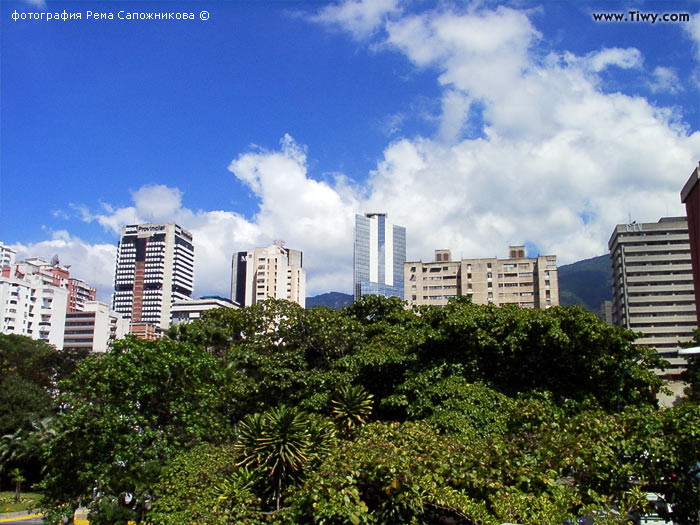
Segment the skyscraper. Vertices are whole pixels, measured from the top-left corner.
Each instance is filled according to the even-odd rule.
[[[354,299],[358,300],[362,295],[382,295],[388,297],[394,296],[404,299],[404,265],[406,258],[406,232],[404,227],[391,224],[387,219],[387,214],[381,213],[368,213],[363,216],[358,214],[355,221],[354,262],[353,268],[354,276]]]
[[[664,357],[672,366],[665,373],[676,374],[684,364],[685,360],[674,355],[680,343],[690,341],[697,326],[688,231],[688,222],[685,217],[665,217],[654,223],[634,223],[617,225],[609,241],[613,280],[612,320],[615,325],[630,329],[643,335],[634,343],[646,345],[658,352],[667,353]]]
[[[269,246],[253,250],[234,253],[232,263],[231,298],[241,306],[249,306],[269,298],[286,299],[305,307],[305,271],[302,267],[303,255],[301,251],[285,248],[281,241]]]
[[[115,290],[113,298],[113,310],[120,313],[132,323],[148,323],[166,329],[170,323],[170,307],[173,302],[190,298],[193,291],[194,265],[194,250],[192,234],[175,224],[142,224],[123,226],[117,253],[115,276]]]

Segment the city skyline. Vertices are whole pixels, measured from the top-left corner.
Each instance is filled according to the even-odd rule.
[[[383,1],[330,3],[282,2],[66,2],[34,0],[2,3],[2,177],[0,181],[0,241],[17,250],[17,258],[59,256],[75,276],[97,287],[100,301],[110,298],[119,231],[125,224],[176,223],[193,233],[197,249],[194,295],[229,295],[231,254],[280,239],[304,252],[309,296],[328,291],[351,292],[354,214],[379,209],[407,229],[407,258],[429,260],[435,248],[450,247],[456,258],[505,257],[507,245],[525,244],[530,255],[552,253],[561,265],[605,253],[608,236],[616,224],[685,215],[678,195],[700,153],[700,75],[700,18],[694,2],[642,2],[634,7],[642,13],[689,13],[691,22],[594,22],[593,13],[629,13],[628,5],[617,2],[483,2],[460,5]],[[130,12],[193,12],[199,19],[190,21],[118,20],[120,9]],[[81,13],[81,20],[53,21],[27,19],[26,14],[63,12]],[[116,19],[86,19],[88,11]]]

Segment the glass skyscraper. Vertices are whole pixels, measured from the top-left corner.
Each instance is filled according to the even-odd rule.
[[[386,214],[378,213],[368,213],[363,216],[356,214],[355,229],[354,254],[354,300],[358,299],[364,295],[382,295],[388,297],[396,296],[404,300],[404,265],[406,258],[406,232],[404,227],[394,225],[388,222]]]

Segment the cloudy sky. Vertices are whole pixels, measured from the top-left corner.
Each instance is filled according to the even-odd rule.
[[[556,254],[560,265],[605,253],[614,224],[685,214],[678,193],[700,158],[700,4],[696,1],[581,1],[444,2],[385,0],[351,0],[340,3],[250,0],[203,2],[100,2],[34,0],[2,3],[0,241],[17,248],[19,257],[59,255],[75,276],[96,284],[102,300],[109,298],[120,226],[140,222],[176,222],[194,233],[196,249],[195,294],[229,295],[231,253],[281,240],[304,253],[308,294],[351,290],[353,214],[385,210],[394,223],[407,227],[408,260],[431,260],[435,248],[451,248],[454,257],[506,256],[508,244],[526,243],[530,254]],[[148,20],[148,13],[193,13],[194,20]],[[595,22],[599,13],[621,13],[626,21]],[[82,19],[45,19],[65,11]],[[125,19],[131,13],[145,13],[146,20]],[[663,15],[690,21],[661,21]]]

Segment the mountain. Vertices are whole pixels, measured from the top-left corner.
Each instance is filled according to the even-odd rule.
[[[558,267],[560,305],[580,305],[594,313],[600,313],[601,302],[613,299],[611,290],[612,282],[609,256],[606,254]],[[337,292],[330,292],[306,298],[306,307],[325,306],[336,310],[352,304],[353,295]]]
[[[612,300],[612,280],[609,255],[605,254],[600,256],[558,267],[560,301],[560,305],[580,305],[592,312],[599,313],[602,301]]]
[[[315,306],[324,306],[338,310],[353,303],[353,295],[337,292],[330,292],[306,298],[306,308],[311,308]]]

